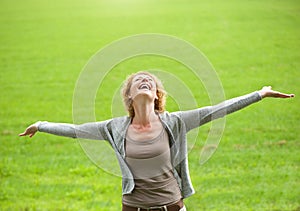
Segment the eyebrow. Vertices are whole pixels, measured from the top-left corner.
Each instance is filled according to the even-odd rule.
[[[136,76],[135,79],[146,78],[148,78],[149,80],[149,78],[153,80],[155,80],[150,76],[146,75],[145,77],[141,76]]]

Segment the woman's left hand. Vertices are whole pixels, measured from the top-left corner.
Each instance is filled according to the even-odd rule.
[[[265,86],[259,91],[258,91],[260,94],[262,98],[268,97],[279,98],[291,98],[295,96],[294,94],[289,94],[283,93],[276,91],[272,90],[272,87],[270,86]]]

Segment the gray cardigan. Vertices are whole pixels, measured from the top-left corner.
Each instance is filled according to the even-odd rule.
[[[249,94],[228,100],[213,106],[209,106],[192,110],[175,112],[170,113],[166,112],[159,114],[160,119],[169,136],[171,159],[174,175],[180,188],[183,197],[186,198],[194,193],[189,173],[187,154],[187,144],[186,133],[195,128],[215,119],[220,118],[230,113],[234,112],[262,99],[258,92],[254,92]],[[130,194],[133,190],[135,185],[133,176],[125,160],[125,149],[124,145],[127,129],[131,122],[131,118],[127,116],[123,117],[113,118],[109,120],[78,125],[61,123],[39,122],[37,124],[39,131],[67,137],[100,140],[107,140],[115,151],[121,169],[122,177],[122,194]]]

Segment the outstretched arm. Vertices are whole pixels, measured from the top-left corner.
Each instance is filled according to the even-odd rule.
[[[245,95],[228,100],[225,101],[216,105],[210,106],[205,107],[187,111],[176,112],[181,118],[184,122],[186,126],[187,131],[200,126],[215,119],[217,119],[246,107],[267,97],[282,98],[290,98],[296,96],[293,94],[287,94],[272,90],[271,86],[264,86],[261,90]]]
[[[60,136],[62,136],[74,138],[80,138],[98,140],[105,140],[105,135],[104,128],[108,122],[109,120],[106,121],[98,122],[87,123],[78,125],[72,124],[63,123],[41,122],[40,121],[36,123],[29,126],[24,132],[19,134],[19,136],[27,136],[31,137],[35,135],[37,131],[44,132]]]

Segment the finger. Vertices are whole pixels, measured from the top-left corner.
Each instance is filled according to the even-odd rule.
[[[19,136],[24,136],[25,135],[25,131],[24,133],[20,133]]]
[[[24,132],[19,134],[19,136],[26,136],[27,135],[27,131]]]
[[[290,94],[280,93],[279,92],[275,94],[275,97],[284,98],[291,98],[295,96],[294,94]]]
[[[36,132],[32,132],[29,136],[30,138],[34,136]]]
[[[264,86],[263,89],[266,90],[272,90],[272,86]]]

